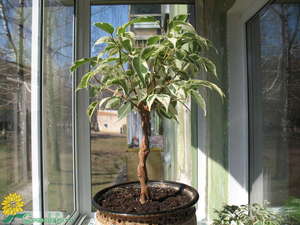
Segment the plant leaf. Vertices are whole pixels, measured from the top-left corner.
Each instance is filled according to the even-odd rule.
[[[152,37],[148,38],[147,43],[147,45],[151,45],[155,44],[160,40],[161,40],[162,37],[159,35],[155,36],[150,36]]]
[[[170,99],[171,101],[171,99],[169,95],[163,94],[158,94],[157,93],[156,98],[164,107],[166,111],[167,113],[169,109]]]
[[[204,68],[206,72],[210,73],[216,77],[218,77],[217,75],[217,71],[216,66],[210,59],[203,57],[201,57],[200,61],[204,62],[200,64],[204,67]]]
[[[76,90],[77,91],[81,89],[86,88],[89,86],[89,82],[91,78],[95,75],[95,71],[91,71],[87,73],[81,78],[81,79]]]
[[[108,36],[105,36],[100,38],[95,42],[94,46],[95,45],[99,45],[104,43],[108,43],[113,40],[112,39],[112,38]]]
[[[130,52],[132,48],[132,43],[130,39],[128,38],[123,38],[122,40],[122,44],[124,48],[125,49]]]
[[[188,16],[187,14],[182,14],[175,16],[172,20],[176,21],[180,21],[187,22]]]
[[[215,84],[211,82],[207,81],[203,81],[203,85],[204,83],[208,86],[206,87],[210,87],[210,89],[215,90],[222,98],[226,96],[225,95],[221,89],[222,88],[220,88]]]
[[[94,57],[90,58],[83,58],[76,61],[74,63],[70,68],[70,71],[73,72],[79,67],[84,64],[88,63],[97,59],[97,57]]]
[[[95,25],[98,29],[99,28],[107,33],[112,34],[114,32],[114,28],[111,24],[102,22],[97,22],[99,23],[95,23]]]
[[[175,115],[178,115],[178,113],[175,105],[174,107],[171,103],[169,106],[169,112],[170,112]]]
[[[151,47],[147,47],[143,49],[141,54],[144,59],[147,59],[152,56],[156,54],[152,54],[156,52],[157,48],[153,47],[155,46],[149,46]]]
[[[87,110],[87,114],[89,118],[90,122],[91,121],[91,117],[92,117],[94,113],[97,108],[98,104],[98,101],[96,101],[92,102],[88,107]]]
[[[131,104],[132,103],[128,102],[124,104],[119,108],[118,113],[119,120],[123,119],[131,110]]]
[[[200,86],[206,87],[217,92],[222,98],[226,96],[225,95],[221,89],[222,88],[220,88],[215,84],[209,81],[203,80],[192,80],[188,81],[188,87],[192,88],[192,86],[197,86],[197,88],[202,87]]]
[[[176,30],[187,32],[196,33],[196,30],[195,29],[190,23],[181,21],[179,20],[172,20],[169,25],[170,30],[173,30],[171,31],[178,29]]]
[[[105,109],[111,109],[115,107],[120,104],[120,99],[121,98],[115,96],[111,97],[111,98],[107,100],[106,104]]]
[[[137,56],[133,58],[133,67],[136,72],[138,75],[140,79],[143,84],[144,88],[146,85],[145,78],[147,74],[149,71],[149,69],[146,61],[139,56]]]
[[[127,23],[122,26],[125,31],[127,27],[133,24],[137,23],[152,22],[156,22],[158,23],[157,19],[154,17],[138,17],[134,19],[133,19]]]
[[[169,119],[176,119],[174,120],[178,121],[176,115],[175,117],[168,112],[163,108],[158,108],[157,111],[158,115],[161,117]]]
[[[155,100],[159,101],[163,106],[165,108],[166,112],[168,112],[171,98],[170,97],[169,95],[165,94],[152,94],[147,97],[146,101],[149,111],[151,111],[152,106]]]
[[[204,112],[205,117],[206,115],[206,103],[204,99],[201,94],[196,91],[191,91],[192,100],[193,98],[197,104],[201,107]]]
[[[103,107],[101,106],[107,103],[106,102],[112,97],[104,97],[106,98],[102,98],[99,103],[99,108]]]
[[[149,110],[150,111],[151,111],[152,105],[154,102],[157,96],[156,94],[152,94],[148,96],[146,100],[147,106]]]
[[[123,27],[125,26],[120,26],[118,27],[117,28],[117,33],[120,37],[121,36],[126,32],[126,29]]]

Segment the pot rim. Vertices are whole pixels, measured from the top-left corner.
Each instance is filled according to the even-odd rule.
[[[111,186],[103,189],[95,194],[93,198],[92,199],[92,203],[95,208],[101,212],[106,213],[113,214],[111,215],[126,216],[147,216],[152,215],[165,214],[172,213],[189,208],[195,205],[199,199],[199,195],[196,189],[190,186],[183,183],[171,181],[164,180],[156,181],[151,180],[147,182],[149,183],[147,184],[171,184],[171,185],[186,189],[190,192],[192,193],[192,199],[186,204],[177,208],[172,209],[170,210],[166,210],[158,212],[144,213],[125,213],[111,210],[101,207],[96,201],[98,198],[109,190],[117,187],[135,184],[139,184],[139,182],[137,181],[128,182],[114,185]]]

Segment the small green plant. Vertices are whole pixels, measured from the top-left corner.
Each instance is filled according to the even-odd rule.
[[[155,18],[151,17],[138,17],[123,25],[116,28],[110,24],[101,22],[95,24],[95,26],[106,32],[109,36],[101,37],[95,44],[104,46],[96,57],[80,59],[70,68],[72,72],[85,63],[90,63],[91,70],[83,76],[78,86],[78,89],[89,88],[94,97],[108,96],[99,101],[92,102],[88,108],[88,114],[91,117],[97,108],[118,109],[119,118],[123,118],[130,112],[134,110],[140,114],[142,122],[142,126],[143,136],[140,150],[138,156],[139,161],[137,171],[137,175],[141,185],[140,201],[143,205],[146,201],[151,200],[151,196],[147,185],[148,177],[147,173],[146,162],[150,149],[150,145],[149,141],[151,126],[150,121],[150,112],[156,112],[161,118],[177,120],[177,105],[181,104],[185,106],[191,96],[206,113],[206,103],[199,91],[200,88],[207,88],[217,92],[219,95],[224,96],[220,88],[215,84],[206,80],[196,79],[195,75],[201,71],[217,76],[216,67],[214,63],[203,55],[212,47],[210,41],[198,35],[195,29],[188,21],[188,15],[178,15],[168,22],[166,31],[163,34],[150,37],[142,48],[137,44],[135,34],[127,29],[135,23],[146,22],[157,22]]]
[[[300,224],[300,199],[298,198],[291,197],[286,203],[284,207],[283,206],[282,214],[286,219],[286,224],[291,225],[296,225]]]
[[[284,221],[282,216],[271,211],[265,206],[262,206],[258,204],[253,204],[251,205],[243,205],[239,206],[233,205],[226,205],[220,210],[215,210],[217,217],[213,222],[213,225],[282,225]]]
[[[246,205],[237,206],[235,205],[226,205],[220,210],[215,210],[215,213],[217,216],[215,220],[214,218],[213,225],[232,225],[234,224],[239,225],[243,225],[247,224],[245,223],[248,219],[248,206]]]

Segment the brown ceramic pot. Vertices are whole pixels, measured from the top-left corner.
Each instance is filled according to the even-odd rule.
[[[158,186],[161,188],[171,188],[184,193],[190,197],[190,201],[186,204],[179,207],[171,210],[152,213],[143,214],[133,213],[121,213],[103,208],[97,203],[102,197],[106,192],[113,188],[120,187],[129,186],[127,185],[139,186],[139,182],[132,182],[115,185],[111,187],[102,190],[95,195],[93,199],[93,206],[97,209],[96,218],[96,224],[99,225],[196,225],[195,206],[199,198],[197,191],[193,188],[187,185],[180,183],[168,181],[149,181],[148,184],[151,187]]]

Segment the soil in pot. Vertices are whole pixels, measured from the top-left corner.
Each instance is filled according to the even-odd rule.
[[[152,200],[142,205],[139,201],[140,188],[135,186],[128,186],[126,187],[117,187],[112,189],[104,194],[101,198],[96,200],[99,205],[104,208],[111,211],[115,211],[121,213],[135,213],[140,214],[149,213],[153,213],[171,210],[188,204],[191,199],[186,193],[166,187],[150,187],[149,186]]]

